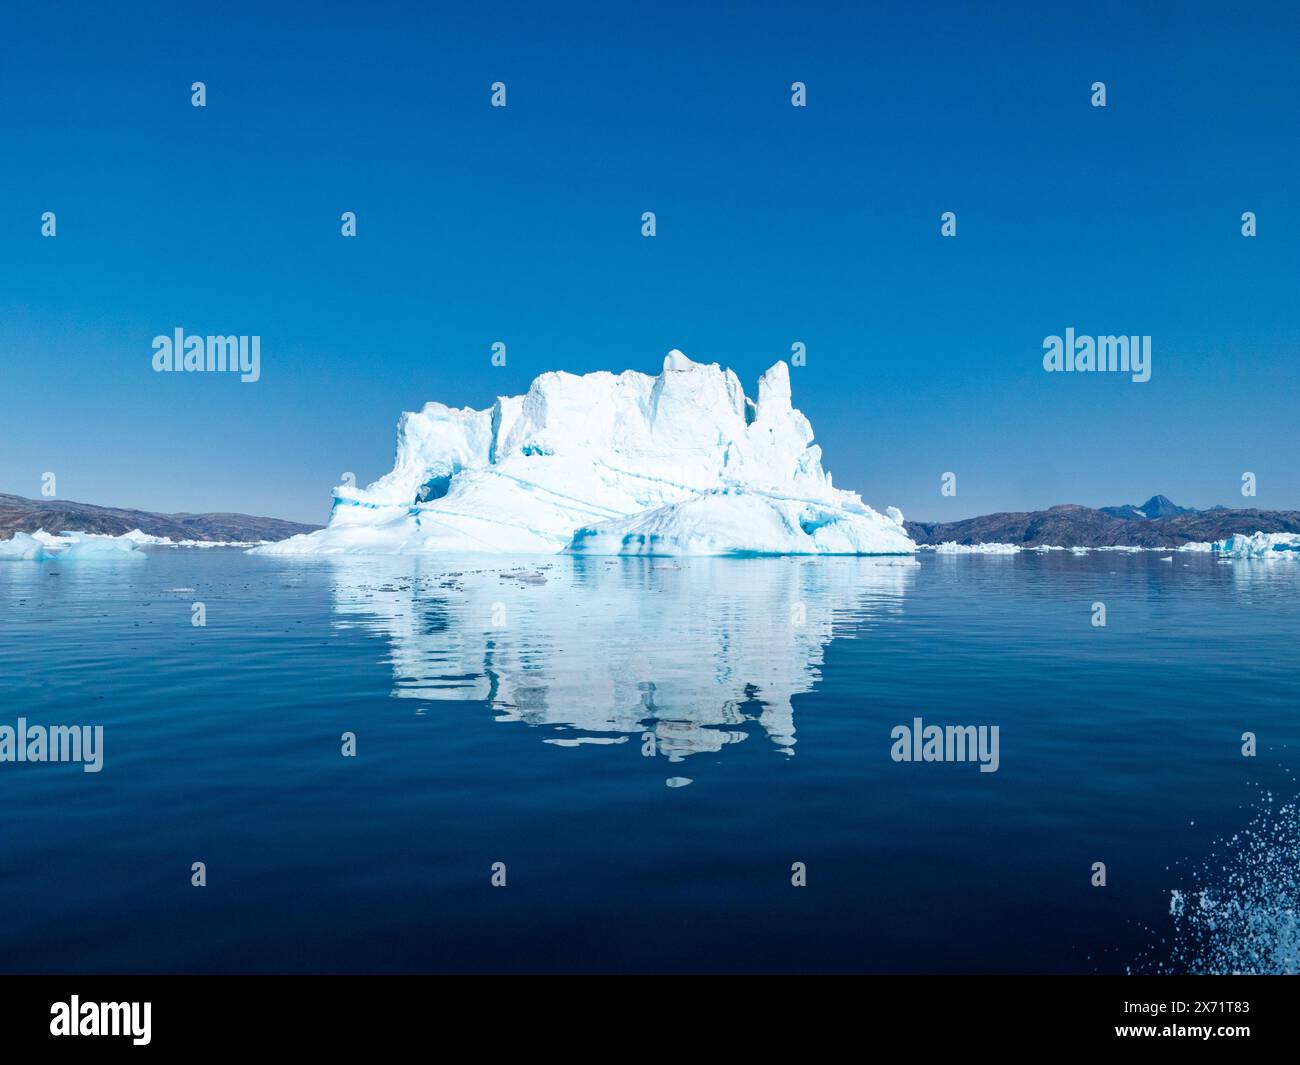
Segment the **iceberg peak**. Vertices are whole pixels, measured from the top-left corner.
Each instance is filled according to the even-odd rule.
[[[781,413],[789,411],[792,406],[792,392],[788,366],[784,361],[779,361],[761,375],[758,385],[758,408],[760,412]]]
[[[489,409],[454,408],[435,402],[400,417],[394,470],[364,488],[338,486],[328,527],[257,549],[276,554],[445,552],[655,554],[910,554],[916,549],[894,512],[885,516],[865,505],[856,493],[833,489],[807,419],[792,406],[789,368],[779,361],[760,377],[757,403],[747,398],[736,374],[714,363],[697,363],[675,348],[666,355],[661,374],[595,372],[583,375],[554,371],[538,375],[524,395],[499,397]]]

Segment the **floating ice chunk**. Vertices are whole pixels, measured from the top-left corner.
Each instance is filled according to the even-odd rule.
[[[111,558],[121,556],[145,557],[144,553],[135,549],[142,547],[184,547],[203,548],[224,547],[251,548],[265,544],[270,541],[223,541],[173,540],[167,537],[147,534],[137,529],[118,535],[69,531],[59,534],[51,534],[39,529],[35,534],[17,533],[10,541],[0,541],[0,559],[24,558],[38,560],[53,558]]]
[[[953,541],[948,541],[932,547],[936,554],[988,554],[1007,555],[1020,553],[1022,548],[1018,545],[999,543],[961,544]]]
[[[90,534],[71,533],[64,536],[65,543],[49,545],[48,550],[56,551],[59,559],[95,560],[109,561],[127,557],[136,558],[144,558],[143,553],[139,551],[139,545],[127,535],[119,536],[105,536]]]
[[[10,540],[0,542],[0,559],[7,560],[41,560],[49,557],[44,543],[32,535],[21,532],[16,532]]]
[[[127,540],[141,546],[174,546],[175,542],[169,538],[146,534],[137,528],[120,535],[119,539]]]
[[[1300,534],[1290,533],[1269,533],[1257,532],[1253,534],[1237,534],[1214,543],[1213,550],[1219,554],[1242,558],[1300,558]]]
[[[56,536],[40,530],[33,534],[16,533],[11,540],[0,542],[0,558],[41,561],[51,559],[110,559],[133,556],[143,557],[130,533],[117,536],[69,531]]]
[[[757,401],[747,398],[736,374],[715,364],[697,364],[675,349],[667,354],[660,375],[548,372],[535,379],[525,396],[501,397],[489,410],[455,409],[435,402],[400,418],[394,470],[367,487],[339,486],[328,528],[256,549],[269,554],[427,553],[432,552],[668,554],[911,554],[915,549],[896,507],[880,515],[854,493],[834,489],[807,419],[792,406],[789,369],[780,361],[760,377]]]

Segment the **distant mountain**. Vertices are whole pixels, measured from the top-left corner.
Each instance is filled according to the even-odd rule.
[[[281,540],[296,534],[314,531],[318,526],[270,518],[231,513],[167,514],[116,508],[52,499],[36,500],[0,493],[0,539],[10,539],[14,532],[35,533],[39,528],[53,534],[71,530],[118,535],[137,529],[147,534],[168,537],[174,540],[231,541]]]
[[[1195,508],[1180,507],[1164,495],[1155,495],[1139,506],[1125,505],[1100,508],[1103,513],[1126,520],[1149,520],[1189,513],[1196,513]]]
[[[1186,543],[1215,541],[1238,533],[1271,532],[1300,533],[1300,511],[1233,510],[1217,507],[1203,512],[1175,507],[1175,513],[1149,519],[1115,516],[1116,508],[1095,509],[1076,505],[1058,505],[1043,511],[997,513],[946,523],[906,522],[907,531],[918,544],[935,544],[951,541],[963,544],[1010,543],[1025,547],[1046,546],[1077,547],[1125,546],[1174,548]],[[1159,495],[1135,512],[1159,501],[1175,506]]]

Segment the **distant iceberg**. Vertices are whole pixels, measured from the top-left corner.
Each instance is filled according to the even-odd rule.
[[[45,545],[30,534],[16,531],[12,538],[6,541],[0,541],[0,559],[7,560],[41,560],[47,557]]]
[[[0,542],[0,560],[23,560],[42,561],[55,558],[64,559],[94,559],[109,560],[130,556],[142,557],[139,551],[140,537],[148,538],[138,530],[119,536],[73,532],[55,535],[39,530],[34,534],[16,532],[10,540]]]
[[[759,379],[757,401],[747,398],[735,372],[695,362],[674,349],[666,358],[660,375],[548,372],[535,379],[525,396],[502,397],[488,410],[454,409],[437,402],[401,416],[394,470],[365,488],[337,486],[328,527],[254,549],[265,554],[422,553],[571,553],[612,555],[911,554],[915,549],[896,507],[879,514],[854,493],[833,488],[807,418],[792,407],[789,368],[779,361]]]
[[[1239,558],[1300,558],[1300,534],[1290,533],[1269,533],[1257,532],[1253,534],[1236,534],[1225,539],[1214,542],[1211,549],[1217,553]]]
[[[1020,553],[1023,549],[1019,545],[1004,543],[991,543],[963,544],[952,541],[946,541],[930,548],[937,554],[986,554],[1007,555]]]

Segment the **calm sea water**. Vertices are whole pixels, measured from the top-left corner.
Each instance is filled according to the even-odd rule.
[[[103,724],[104,770],[90,775],[74,765],[0,764],[0,969],[7,971],[634,971],[1113,972],[1171,953],[1171,890],[1196,888],[1194,867],[1270,804],[1295,797],[1300,566],[1151,553],[950,557],[926,554],[909,566],[864,559],[348,559],[293,562],[224,550],[151,550],[140,561],[0,563],[0,723]],[[891,761],[891,729],[919,717],[932,724],[998,725],[1001,767]],[[192,862],[206,862],[207,887],[191,887]],[[1242,732],[1258,735],[1259,755],[1242,757]],[[342,733],[356,733],[356,758],[341,756]],[[1107,886],[1091,886],[1093,862],[1106,863]],[[792,863],[806,864],[807,887],[792,887]],[[506,863],[506,887],[489,883],[495,862]],[[1093,602],[1106,604],[1106,627],[1093,627]],[[192,625],[192,603],[205,604],[206,627]]]

